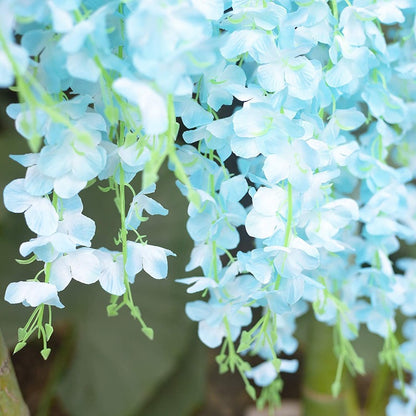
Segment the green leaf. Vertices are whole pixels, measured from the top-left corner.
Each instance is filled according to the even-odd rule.
[[[26,331],[24,328],[18,328],[18,341],[22,341],[24,339],[27,332]]]
[[[13,354],[15,354],[22,349],[27,345],[27,343],[23,341],[21,341],[17,343],[14,349]]]
[[[144,328],[142,328],[142,332],[151,340],[153,340],[154,336],[154,332],[152,328],[146,327]]]
[[[226,358],[226,355],[224,354],[220,354],[215,357],[216,362],[219,364],[219,365],[223,363]]]
[[[256,393],[255,388],[251,385],[247,384],[245,387],[246,391],[250,397],[254,400],[256,400]]]
[[[116,304],[111,304],[106,307],[108,317],[113,317],[118,315],[117,306]]]
[[[52,326],[48,323],[46,323],[45,326],[46,339],[48,342],[54,330]]]
[[[51,350],[50,348],[45,348],[41,350],[41,354],[45,361],[49,357]]]

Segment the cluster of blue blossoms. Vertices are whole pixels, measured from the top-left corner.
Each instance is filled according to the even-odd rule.
[[[20,329],[17,350],[23,347],[31,334],[38,330],[44,339],[43,356],[50,354],[46,343],[52,333],[51,306],[63,307],[58,294],[74,279],[85,284],[98,283],[113,296],[107,312],[113,316],[123,305],[129,308],[147,336],[152,336],[131,296],[130,287],[141,270],[156,279],[166,278],[168,249],[149,244],[138,231],[146,215],[166,215],[168,211],[148,195],[155,191],[159,168],[166,159],[177,178],[179,190],[189,199],[187,230],[195,244],[186,271],[198,270],[193,277],[179,279],[190,293],[201,292],[203,299],[186,304],[188,318],[198,322],[198,336],[207,347],[222,347],[217,358],[221,371],[238,370],[250,395],[256,396],[252,383],[263,388],[259,401],[272,402],[281,386],[280,372],[296,372],[298,361],[278,358],[295,352],[298,345],[294,335],[296,319],[312,307],[316,319],[334,327],[339,361],[359,373],[364,365],[351,346],[362,324],[386,341],[379,357],[396,371],[405,399],[394,396],[386,409],[389,415],[413,415],[416,408],[416,260],[402,259],[394,266],[390,256],[398,250],[401,242],[416,243],[416,188],[411,182],[416,174],[414,130],[416,122],[416,6],[413,0],[131,0],[102,2],[94,0],[0,0],[0,87],[15,87],[20,103],[7,107],[19,133],[27,139],[33,153],[11,157],[27,169],[25,177],[13,181],[4,189],[4,205],[12,212],[24,213],[27,225],[37,236],[22,244],[19,253],[45,265],[35,279],[9,284],[5,300],[36,308],[26,326]],[[117,239],[119,251],[90,248],[96,223],[82,214],[83,206],[78,192],[97,181],[109,181],[105,191],[115,191],[121,226]],[[254,250],[238,251],[241,227],[255,242]],[[401,346],[396,337],[396,314],[408,317],[402,329],[406,340]],[[248,354],[261,356],[263,363],[253,368],[245,361]],[[140,173],[143,187],[137,195],[129,182]],[[175,143],[179,118],[185,129],[182,146]],[[338,394],[343,365],[339,366],[332,389]],[[228,171],[230,156],[237,159],[238,173]],[[404,370],[415,376],[405,385]]]

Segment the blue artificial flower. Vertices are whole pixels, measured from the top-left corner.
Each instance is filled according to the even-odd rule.
[[[269,103],[252,102],[244,105],[242,109],[235,112],[233,116],[233,121],[234,131],[238,137],[231,141],[231,146],[234,152],[239,156],[246,158],[254,157],[261,153],[267,155],[273,153],[278,153],[282,142],[302,137],[305,135],[305,131],[298,121],[291,119],[287,116],[279,112]]]
[[[341,198],[336,199],[336,200],[326,203],[312,214],[305,228],[306,234],[311,242],[317,247],[324,247],[331,252],[337,252],[344,249],[345,245],[342,241],[334,239],[334,238],[342,228],[346,227],[350,222],[359,220],[359,209],[357,204],[353,199]]]
[[[168,210],[156,201],[145,195],[154,192],[156,188],[155,183],[142,191],[134,197],[130,205],[128,213],[126,217],[126,229],[137,229],[141,222],[148,218],[143,216],[143,210],[145,210],[148,214],[153,215],[162,215],[164,216],[168,214]]]
[[[24,179],[16,179],[7,185],[4,190],[3,195],[5,207],[10,211],[16,213],[24,213],[27,224],[32,231],[41,236],[48,236],[52,234],[57,230],[59,217],[50,200],[47,196],[33,196],[25,190]]]
[[[32,252],[40,259],[46,262],[50,262],[57,258],[60,253],[69,253],[75,250],[77,246],[85,246],[89,247],[92,239],[95,233],[95,222],[81,213],[82,205],[78,197],[75,197],[71,200],[66,200],[62,208],[62,217],[59,221],[55,232],[48,235],[41,235],[27,242],[22,243],[20,247],[20,252],[22,256],[26,256]]]
[[[233,91],[236,86],[245,86],[246,80],[246,75],[242,68],[236,65],[227,64],[225,60],[223,60],[203,74],[200,93],[200,102],[209,105],[213,110],[217,111],[224,105],[231,105],[233,100]]]
[[[355,46],[350,44],[348,39],[340,35],[334,36],[334,42],[331,46],[329,52],[330,58],[334,66],[326,72],[325,77],[327,84],[333,88],[346,88],[349,93],[353,93],[357,91],[359,85],[360,79],[368,75],[370,69],[374,67],[377,62],[372,52],[365,46]]]
[[[192,92],[192,82],[191,75],[201,74],[204,69],[215,63],[217,56],[211,43],[212,25],[200,11],[192,5],[190,1],[165,4],[159,0],[155,3],[141,2],[135,10],[126,18],[126,30],[129,43],[129,48],[134,66],[139,73],[150,79],[155,80],[162,91],[180,96],[189,96]],[[155,31],[155,26],[160,29]],[[151,32],[153,36],[148,37]]]
[[[29,59],[27,51],[21,46],[17,44],[13,38],[13,33],[16,18],[14,12],[13,14],[12,1],[0,1],[0,38],[4,39],[0,44],[0,88],[10,87],[14,82],[15,75],[14,71],[17,70],[19,74],[23,74],[29,66]],[[8,54],[10,54],[13,60],[15,65],[11,62],[10,62]]]
[[[142,270],[143,270],[152,277],[156,279],[163,279],[167,277],[167,272],[168,268],[167,261],[167,256],[177,256],[171,251],[164,248],[152,245],[132,242],[128,240],[127,245],[127,261],[125,267],[126,272],[130,276],[134,276]]]
[[[193,128],[208,124],[214,119],[213,115],[205,109],[193,99],[189,97],[183,98],[181,97],[175,101],[175,109],[177,116],[181,117],[185,127],[189,128]]]
[[[145,195],[155,192],[156,187],[155,183],[144,189],[138,194],[134,197],[126,217],[126,225],[127,229],[135,230],[147,217],[143,217],[143,210],[144,210],[151,215],[167,215],[169,211],[153,199]]]
[[[239,202],[247,192],[247,181],[240,175],[222,182],[218,195],[217,200],[205,192],[199,190],[202,206],[198,209],[194,204],[190,204],[188,210],[189,218],[187,224],[187,229],[192,238],[198,243],[203,243],[209,239],[216,239],[219,248],[224,249],[235,248],[239,241],[239,235],[236,228],[244,223],[245,215],[245,211],[243,207]]]
[[[201,2],[198,0],[192,0],[192,5],[204,15],[208,19],[212,20],[216,20],[220,19],[223,15],[225,6],[224,4],[224,0],[211,0],[207,2]]]
[[[81,248],[59,257],[51,263],[49,283],[53,284],[60,291],[66,288],[72,279],[73,279],[85,284],[90,284],[95,282],[100,278],[101,267],[98,259],[94,254],[95,250],[87,248]]]
[[[192,250],[189,263],[186,266],[185,271],[189,271],[193,270],[198,267],[201,267],[202,271],[203,271],[205,276],[209,276],[212,268],[212,261],[217,265],[217,271],[221,272],[222,268],[222,264],[220,260],[220,257],[217,250],[214,255],[211,245],[204,243],[202,244],[196,244]]]
[[[250,370],[246,372],[247,378],[252,378],[257,386],[263,387],[267,386],[273,382],[278,376],[278,372],[275,366],[271,361],[267,361],[258,365],[254,367]],[[282,359],[278,361],[280,364],[279,368],[279,372],[295,373],[298,368],[298,360],[288,360]]]
[[[237,254],[238,261],[240,265],[241,269],[252,274],[260,283],[265,284],[269,283],[272,277],[273,271],[273,267],[271,262],[267,254],[261,249],[254,249],[247,253],[239,252]]]
[[[126,290],[124,281],[123,260],[123,256],[121,252],[111,251],[104,248],[97,249],[99,250],[94,250],[93,254],[98,260],[100,268],[98,279],[102,288],[107,292],[113,295],[120,296],[124,294]],[[128,281],[132,284],[134,277],[128,275]]]
[[[280,146],[282,151],[278,154],[273,154],[266,157],[263,169],[266,179],[272,184],[278,184],[282,181],[287,179],[290,184],[297,190],[301,192],[309,189],[312,178],[313,172],[318,166],[319,160],[318,152],[311,148],[305,140],[294,140],[290,143],[284,141]]]
[[[13,304],[17,303],[21,303],[25,306],[37,307],[42,304],[55,306],[62,309],[64,306],[60,301],[57,293],[57,289],[53,284],[34,281],[21,281],[10,283],[8,286],[5,293],[5,300],[8,302]]]
[[[126,98],[130,102],[139,108],[145,134],[152,135],[162,134],[167,131],[168,125],[167,107],[166,98],[152,88],[148,82],[123,77],[114,81],[113,86],[114,91]]]
[[[227,334],[224,318],[226,317],[228,321],[232,340],[236,340],[240,333],[241,327],[249,324],[253,318],[250,307],[233,307],[230,305],[224,305],[210,299],[209,303],[198,301],[187,303],[186,308],[186,313],[191,320],[199,322],[198,327],[198,336],[204,344],[211,348],[217,347],[221,344],[222,340]]]
[[[285,229],[285,219],[287,215],[287,193],[281,188],[276,186],[271,188],[261,187],[257,190],[253,197],[253,208],[247,215],[245,223],[247,233],[251,236],[257,238],[265,238],[270,237],[274,234],[279,231],[283,232]]]
[[[389,123],[394,124],[402,122],[407,117],[407,109],[404,102],[401,98],[394,95],[378,83],[367,83],[362,94],[363,100],[368,104],[370,111],[374,117],[382,118]]]

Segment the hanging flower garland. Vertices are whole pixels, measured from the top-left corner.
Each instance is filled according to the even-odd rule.
[[[14,180],[4,190],[4,204],[9,211],[23,213],[28,227],[36,236],[20,246],[23,263],[39,262],[41,271],[30,280],[9,284],[4,299],[35,308],[26,325],[19,329],[16,351],[24,347],[31,334],[39,333],[43,340],[42,357],[49,356],[48,341],[52,333],[52,306],[63,308],[58,294],[74,279],[87,285],[97,282],[112,296],[107,310],[110,317],[126,306],[149,338],[153,337],[132,297],[130,288],[141,271],[156,279],[166,278],[168,257],[175,254],[167,248],[155,246],[140,231],[140,224],[153,215],[167,215],[167,210],[151,197],[156,188],[159,169],[166,159],[182,194],[189,200],[187,230],[195,244],[187,269],[196,275],[177,280],[188,286],[188,292],[202,292],[202,299],[186,304],[187,316],[198,323],[198,336],[209,348],[222,347],[217,359],[221,372],[238,370],[251,397],[257,398],[253,384],[262,388],[259,404],[276,404],[281,386],[280,372],[296,372],[297,361],[278,358],[296,352],[297,342],[293,335],[297,318],[312,308],[317,319],[333,327],[339,364],[332,391],[338,395],[344,363],[352,373],[363,373],[364,365],[351,346],[362,324],[385,340],[380,359],[394,369],[408,402],[394,396],[387,408],[389,416],[415,410],[416,378],[405,386],[403,371],[416,372],[415,333],[416,260],[402,259],[395,269],[390,256],[399,249],[400,239],[412,245],[416,237],[414,176],[416,172],[414,135],[416,106],[415,19],[416,6],[412,0],[232,0],[112,1],[104,3],[93,0],[39,1],[0,0],[0,87],[15,89],[20,101],[7,107],[19,133],[26,138],[33,153],[10,156],[27,169],[25,177]],[[102,191],[114,194],[121,225],[115,240],[117,249],[91,248],[96,223],[84,215],[79,191],[99,183]],[[255,248],[246,252],[238,251],[241,226],[255,241]],[[410,318],[402,329],[407,341],[400,346],[395,334],[397,312]],[[263,363],[253,368],[247,363],[247,355],[261,356]],[[180,121],[185,128],[183,146],[176,143]],[[228,171],[230,156],[237,158],[238,173]],[[142,189],[134,190],[130,181],[140,174]]]

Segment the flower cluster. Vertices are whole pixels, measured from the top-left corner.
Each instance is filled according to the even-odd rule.
[[[178,181],[179,190],[189,199],[187,230],[195,244],[186,271],[202,270],[178,281],[188,285],[188,292],[201,292],[208,299],[191,302],[185,308],[190,319],[198,322],[198,336],[210,348],[222,346],[217,360],[221,371],[238,370],[251,397],[256,397],[252,383],[263,388],[258,403],[274,403],[281,387],[280,372],[296,372],[298,361],[278,358],[296,351],[296,319],[312,306],[316,319],[334,327],[339,361],[355,372],[364,372],[362,360],[355,354],[351,343],[363,325],[386,341],[379,357],[402,376],[405,369],[416,372],[416,363],[410,352],[412,319],[404,329],[409,340],[400,347],[395,335],[397,311],[411,317],[416,315],[412,302],[414,266],[411,261],[401,263],[404,273],[397,272],[390,257],[400,246],[399,239],[414,244],[416,235],[414,174],[415,80],[416,6],[412,0],[236,0],[110,1],[103,5],[93,0],[51,1],[0,0],[0,86],[9,87],[15,82],[21,103],[9,106],[8,114],[16,120],[16,128],[28,141],[34,153],[12,157],[27,169],[25,178],[13,180],[4,190],[4,203],[10,211],[24,213],[28,227],[38,236],[21,245],[20,253],[44,264],[42,272],[31,281],[9,284],[6,301],[37,307],[25,328],[19,331],[19,350],[37,328],[47,341],[52,331],[51,322],[43,323],[44,305],[62,307],[58,294],[74,279],[87,284],[99,281],[103,289],[113,295],[108,311],[111,316],[126,304],[150,338],[152,334],[132,300],[129,286],[142,269],[155,279],[166,278],[169,250],[148,244],[137,230],[145,215],[166,215],[168,211],[148,195],[155,191],[159,168],[166,158]],[[117,239],[119,251],[90,248],[96,225],[82,213],[83,205],[77,193],[97,180],[108,180],[106,191],[115,191],[121,226]],[[242,229],[256,242],[252,250],[238,251]],[[334,395],[339,392],[343,366],[339,364],[333,387]],[[245,356],[258,354],[264,361],[252,369]],[[183,145],[175,144],[179,120],[185,128]],[[143,187],[137,194],[129,183],[140,173]],[[414,407],[414,385],[403,389]],[[388,410],[394,414],[401,402],[393,398]],[[126,201],[126,189],[134,192],[130,205]]]

